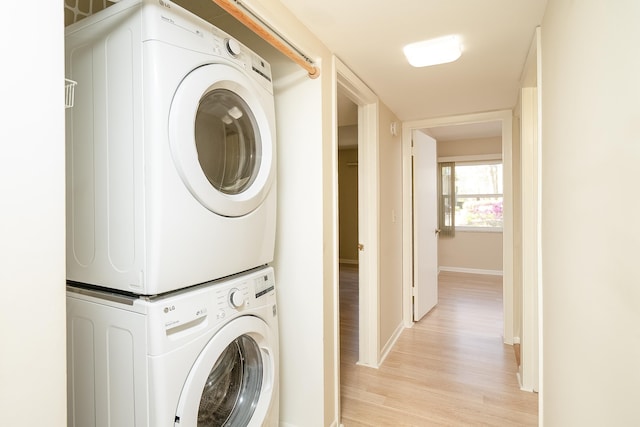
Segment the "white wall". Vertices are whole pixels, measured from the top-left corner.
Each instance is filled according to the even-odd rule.
[[[323,425],[325,400],[324,391],[324,305],[323,238],[322,137],[321,132],[315,132],[312,136],[308,129],[321,129],[320,92],[320,82],[310,80],[302,73],[301,87],[295,86],[281,92],[278,97],[278,111],[286,111],[288,125],[279,127],[278,167],[278,224],[275,268],[278,280],[278,297],[281,345],[281,421],[289,425],[306,426]]]
[[[640,141],[638,137],[640,118],[640,25],[640,3],[636,0],[600,1],[549,0],[542,28],[542,183],[543,331],[542,420],[545,426],[640,426],[639,386],[640,381],[640,272],[638,268],[640,235],[638,184],[640,180]]]
[[[6,2],[3,12],[7,18],[0,27],[2,58],[0,96],[2,102],[0,172],[0,288],[1,295],[0,324],[0,424],[10,426],[48,426],[61,427],[66,425],[65,274],[64,166],[63,19],[62,3],[38,0],[28,3]],[[29,15],[29,20],[15,19]]]
[[[502,232],[484,232],[462,231],[456,230],[454,238],[444,237],[438,238],[438,266],[441,271],[455,271],[485,274],[502,274],[503,266],[503,236]]]
[[[379,106],[379,172],[380,176],[379,223],[380,242],[379,240],[380,261],[379,272],[380,276],[379,291],[379,345],[378,354],[388,351],[401,330],[403,325],[402,318],[402,256],[402,143],[399,129],[396,136],[390,133],[391,122],[399,122],[398,118],[380,101]]]

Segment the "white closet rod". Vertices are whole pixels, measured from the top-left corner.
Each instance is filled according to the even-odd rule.
[[[314,79],[320,76],[320,69],[314,65],[312,60],[310,59],[278,33],[238,0],[211,0],[246,26],[248,28],[261,37],[279,51],[285,55],[303,68],[309,73],[309,77]],[[242,10],[238,7],[242,7]]]

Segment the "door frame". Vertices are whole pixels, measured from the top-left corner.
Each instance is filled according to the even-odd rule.
[[[378,113],[379,103],[378,98],[344,63],[334,56],[336,75],[336,94],[339,89],[358,106],[358,193],[359,243],[364,244],[364,250],[359,252],[359,345],[358,364],[377,368],[379,364],[379,247],[379,180]],[[336,323],[339,323],[339,310],[336,310]],[[337,365],[340,357],[338,345]],[[337,295],[340,289],[335,289]]]
[[[411,255],[413,246],[412,218],[413,214],[413,205],[411,197],[412,180],[411,171],[411,139],[413,131],[423,129],[440,126],[457,125],[493,121],[502,121],[502,151],[504,180],[503,187],[503,212],[504,218],[503,237],[503,341],[507,344],[513,344],[514,332],[514,313],[513,308],[514,274],[513,181],[512,147],[513,133],[513,115],[511,110],[498,110],[486,112],[411,121],[403,123],[402,130],[403,196],[403,253]],[[403,256],[403,320],[406,327],[412,327],[414,323],[412,317],[412,304],[411,300],[412,290],[413,257]]]

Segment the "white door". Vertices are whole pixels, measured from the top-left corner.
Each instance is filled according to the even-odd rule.
[[[413,271],[414,276],[413,285],[413,320],[418,321],[438,303],[438,262],[437,185],[437,167],[436,140],[420,131],[413,130],[413,218],[414,248]]]

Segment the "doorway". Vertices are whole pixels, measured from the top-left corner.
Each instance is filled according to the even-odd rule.
[[[378,209],[379,179],[376,166],[378,162],[378,100],[375,94],[350,70],[338,59],[334,57],[337,81],[337,92],[349,99],[357,106],[357,154],[358,194],[358,283],[358,364],[377,368],[379,361],[379,312],[378,308],[379,270],[379,248]],[[336,353],[336,364],[339,364],[340,355]]]
[[[411,253],[414,243],[413,231],[411,226],[412,222],[413,202],[411,197],[413,184],[411,170],[412,155],[411,138],[413,131],[446,126],[497,121],[501,123],[503,169],[505,178],[503,190],[504,194],[503,209],[504,220],[502,241],[503,257],[503,339],[506,344],[513,344],[514,332],[514,300],[513,296],[514,288],[514,236],[513,221],[514,217],[513,184],[510,178],[512,174],[512,114],[510,110],[422,120],[403,123],[403,221],[405,225],[403,231],[403,244],[405,253]],[[404,315],[404,325],[410,328],[413,324],[412,291],[413,259],[405,257],[403,261]]]
[[[344,94],[343,90],[339,87],[337,92],[338,142],[338,268],[339,278],[338,282],[340,337],[340,364],[356,364],[359,356],[359,267],[358,198],[358,106]]]
[[[449,179],[455,175],[455,198],[450,205],[447,217],[448,221],[455,221],[455,232],[445,227],[438,242],[439,270],[460,273],[466,273],[501,276],[503,268],[502,215],[503,194],[502,151],[502,134],[500,121],[486,122],[430,128],[426,130],[437,142],[437,162],[446,165],[442,170]]]
[[[378,98],[344,63],[334,56],[334,67],[336,74],[336,97],[347,98],[350,102],[345,102],[349,109],[353,103],[357,109],[357,144],[357,162],[349,167],[357,169],[357,270],[351,265],[351,279],[358,282],[352,305],[357,305],[357,313],[351,311],[352,339],[357,339],[357,343],[352,342],[353,359],[358,365],[378,367],[379,329],[379,312],[378,308],[379,290],[378,264],[379,259],[378,200],[378,176],[376,166],[378,162]],[[335,324],[335,340],[334,366],[337,366],[334,395],[336,399],[337,419],[340,419],[341,384],[340,371],[341,358],[340,331],[341,312],[339,300],[340,290],[340,277],[334,282]],[[338,241],[343,237],[340,228],[336,227]],[[335,261],[338,272],[340,259],[338,255]],[[336,221],[341,207],[337,206]],[[336,186],[340,178],[336,177]]]

